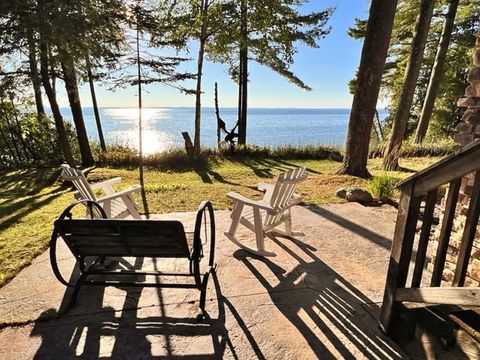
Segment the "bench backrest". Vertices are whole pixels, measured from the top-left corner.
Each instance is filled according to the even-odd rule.
[[[82,219],[60,219],[55,221],[56,228],[74,255],[79,256],[112,256],[165,257],[190,258],[190,253],[183,225],[180,221],[152,220],[140,220]]]
[[[72,182],[77,190],[79,195],[79,199],[86,200],[91,200],[95,201],[96,199],[94,192],[91,187],[82,171],[71,167],[68,165],[64,164],[61,165],[62,169],[61,177],[66,180]]]
[[[267,213],[264,221],[265,225],[269,225],[277,223],[283,215],[282,209],[288,208],[288,203],[291,201],[297,187],[300,182],[306,179],[307,175],[306,167],[299,167],[280,174],[277,179],[275,186],[267,191],[263,199],[270,204],[274,208],[279,209],[278,214],[273,214]]]

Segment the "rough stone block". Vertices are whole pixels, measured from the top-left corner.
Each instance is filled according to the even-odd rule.
[[[480,259],[480,248],[474,247],[472,249],[471,257],[476,259]]]
[[[468,277],[466,277],[465,282],[465,286],[468,287],[478,287],[480,286],[480,282]]]
[[[474,135],[470,133],[460,133],[454,135],[454,139],[456,143],[462,145],[466,145],[470,143],[474,140]]]
[[[470,107],[479,108],[480,106],[480,97],[467,97],[465,98],[460,98],[457,102],[457,106],[460,107]]]
[[[480,66],[478,66],[476,67],[471,69],[469,72],[467,81],[470,83],[478,81],[480,81]]]
[[[473,259],[471,264],[469,267],[469,273],[470,277],[477,281],[480,281],[480,260],[478,259]]]
[[[443,273],[442,278],[444,281],[451,282],[453,280],[454,276],[454,271],[453,271],[449,269],[444,269]]]
[[[480,113],[477,108],[469,108],[469,109],[465,111],[462,117],[462,120],[467,123],[469,124],[476,125],[480,124]]]
[[[474,65],[479,66],[480,66],[480,51],[476,50],[478,51],[474,51],[473,57],[473,61]],[[478,42],[478,39],[477,40]]]
[[[457,132],[464,133],[464,132],[469,133],[474,131],[475,125],[473,124],[468,123],[464,122],[460,122],[456,127],[455,129]]]
[[[480,82],[474,82],[476,83],[472,83],[466,88],[465,93],[465,97],[480,97]]]

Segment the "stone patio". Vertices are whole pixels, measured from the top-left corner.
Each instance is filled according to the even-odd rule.
[[[50,267],[48,251],[41,255],[11,282],[0,290],[0,359],[15,359],[121,358],[128,359],[210,359],[214,358],[237,359],[362,359],[397,359],[406,357],[402,351],[378,329],[377,319],[382,298],[396,210],[387,206],[371,208],[354,203],[338,205],[295,207],[293,213],[294,229],[304,232],[306,236],[290,239],[277,237],[267,240],[267,249],[276,253],[277,257],[259,258],[240,250],[222,235],[229,225],[229,211],[216,211],[218,243],[216,251],[217,273],[210,282],[207,297],[207,319],[200,323],[195,320],[199,296],[197,290],[147,288],[87,287],[81,289],[76,306],[58,317],[57,312],[67,303],[71,292],[55,279]],[[127,259],[122,262],[123,267],[138,267],[172,270],[181,266],[180,261],[150,260],[133,262]],[[63,244],[58,246],[62,274],[75,276],[72,256]],[[181,220],[189,227],[193,227],[194,213],[154,215],[154,218],[172,218]],[[242,230],[241,237],[248,238],[254,234]]]

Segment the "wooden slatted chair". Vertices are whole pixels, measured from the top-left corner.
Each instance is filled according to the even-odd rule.
[[[156,287],[191,288],[200,290],[199,313],[196,319],[204,319],[206,293],[209,274],[215,271],[214,257],[215,245],[215,226],[214,211],[210,202],[206,201],[201,203],[197,212],[194,233],[186,233],[183,225],[180,221],[162,220],[133,220],[107,219],[105,212],[99,203],[89,200],[83,200],[69,206],[55,222],[50,244],[50,258],[53,271],[58,280],[63,284],[74,288],[70,301],[65,310],[69,309],[75,302],[80,289],[84,285]],[[102,265],[106,257],[185,258],[189,267],[189,273],[167,273],[159,271],[146,271],[116,269]],[[76,259],[80,275],[77,281],[71,284],[63,277],[57,263],[56,249],[59,236],[63,239]],[[72,208],[81,203],[91,212],[95,209],[101,213],[103,218],[83,219],[72,219]],[[204,256],[203,245],[209,243],[210,249],[208,268],[201,274],[201,261]],[[137,280],[148,275],[156,277],[156,282],[143,282]],[[185,280],[185,282],[161,282],[167,277]],[[85,262],[86,257],[97,258],[92,262]],[[133,276],[136,281],[126,281]]]
[[[62,168],[61,177],[65,180],[72,182],[78,192],[74,195],[77,200],[92,200],[97,202],[102,206],[106,213],[108,218],[124,218],[130,216],[136,219],[141,219],[137,206],[132,196],[135,193],[139,193],[141,189],[139,184],[119,192],[114,191],[113,185],[121,181],[120,177],[113,178],[99,183],[90,184],[81,170],[76,169],[65,164],[61,166]],[[99,188],[105,193],[105,197],[97,198],[94,191]]]
[[[257,201],[249,199],[235,192],[229,192],[226,196],[234,202],[231,215],[232,221],[229,231],[224,233],[226,237],[240,247],[245,250],[258,255],[267,256],[274,256],[275,254],[265,250],[265,238],[269,232],[287,236],[302,236],[302,233],[292,231],[291,208],[301,202],[301,198],[299,194],[295,193],[297,186],[301,181],[305,180],[308,174],[304,166],[288,171],[279,175],[275,184],[259,184],[258,189],[265,192],[263,199]],[[256,245],[256,249],[243,244],[235,235],[239,224],[243,225],[255,233]],[[282,230],[277,227],[284,224],[285,230]]]

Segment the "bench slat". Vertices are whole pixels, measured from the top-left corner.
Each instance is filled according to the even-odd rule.
[[[178,221],[152,220],[119,220],[99,219],[83,220],[58,220],[54,223],[60,233],[75,255],[86,256],[131,256],[154,257],[184,257],[189,258],[190,252],[183,225]]]

